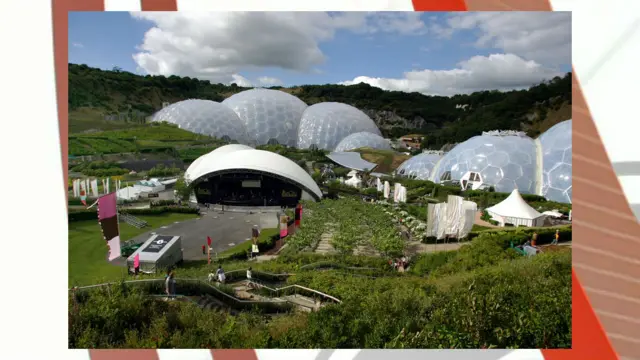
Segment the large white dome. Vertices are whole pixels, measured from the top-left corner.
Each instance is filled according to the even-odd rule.
[[[317,200],[322,198],[322,192],[318,186],[308,173],[293,161],[276,153],[260,150],[256,150],[250,147],[232,144],[221,147],[195,160],[185,173],[185,180],[190,183],[199,181],[200,179],[220,173],[236,170],[241,171],[245,170],[254,171],[282,178],[289,182],[293,183],[312,196]]]
[[[294,147],[296,146],[298,129],[301,117],[307,106],[303,101],[294,96],[282,91],[267,89],[251,89],[232,95],[221,103],[232,109],[243,122],[250,137],[255,141],[256,145],[262,145],[275,142],[279,144]]]
[[[430,180],[432,175],[433,170],[442,156],[441,154],[431,153],[422,153],[408,159],[399,166],[396,170],[396,172],[399,176],[411,178],[419,180]]]
[[[525,136],[509,135],[479,135],[457,145],[440,160],[436,170],[432,175],[432,181],[438,182],[446,171],[450,172],[451,180],[460,180],[466,172],[471,171],[480,173],[484,183],[495,187],[496,191],[508,193],[517,188],[521,193],[536,194],[536,176],[537,156],[536,147],[533,139]]]
[[[374,149],[387,150],[391,150],[391,147],[389,141],[378,135],[373,133],[367,132],[357,132],[359,133],[354,133],[344,138],[339,142],[334,151],[337,152],[342,152],[365,147]]]
[[[176,125],[180,128],[191,132],[245,144],[250,142],[247,130],[242,122],[235,112],[220,103],[208,100],[200,100],[192,99],[178,102],[170,105],[160,110],[153,115],[151,121],[154,122],[160,122],[165,121]]]
[[[566,203],[572,203],[572,119],[557,124],[549,129],[539,137],[539,140],[542,151],[542,195],[549,200]]]
[[[381,136],[381,133],[373,121],[366,114],[354,107],[346,104],[334,102],[325,102],[312,105],[307,108],[302,116],[299,127],[297,144],[298,148],[309,148],[314,145],[321,149],[328,150],[333,150],[341,140],[352,134],[360,132],[369,132],[376,135]]]

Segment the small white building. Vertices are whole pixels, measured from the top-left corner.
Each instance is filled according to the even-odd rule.
[[[500,226],[505,226],[505,224],[512,224],[516,227],[520,226],[535,227],[543,226],[545,218],[545,215],[540,213],[525,202],[517,189],[514,189],[512,193],[503,201],[493,206],[486,209],[487,213],[492,217],[492,219],[498,222]]]

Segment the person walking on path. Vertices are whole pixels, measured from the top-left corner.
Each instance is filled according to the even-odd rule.
[[[554,237],[554,240],[552,241],[552,245],[558,245],[559,237],[560,237],[559,233],[559,229],[558,231],[557,229]]]
[[[216,272],[216,276],[217,276],[219,282],[223,284],[224,284],[226,277],[224,271],[221,266],[220,264]]]
[[[171,268],[167,270],[167,275],[165,281],[165,291],[169,299],[173,299],[175,295],[175,281],[174,272]]]

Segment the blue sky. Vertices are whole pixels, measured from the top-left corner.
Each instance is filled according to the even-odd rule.
[[[344,18],[338,18],[342,14],[256,14],[227,16],[177,13],[159,14],[148,13],[135,15],[124,12],[69,12],[69,61],[109,70],[116,66],[133,73],[190,76],[223,83],[246,82],[258,86],[365,82],[388,90],[419,91],[431,94],[447,94],[473,91],[483,87],[500,89],[525,87],[570,70],[570,15],[567,30],[566,17],[548,20],[559,28],[555,31],[568,31],[568,41],[540,41],[540,34],[548,30],[548,25],[536,26],[540,21],[523,14],[512,19],[499,12],[496,18],[478,14],[474,17],[462,17],[448,13],[344,14]],[[270,49],[252,41],[265,34],[276,34],[268,38]],[[508,20],[512,21],[502,30],[494,24],[504,24]],[[530,48],[522,41],[531,38]],[[476,61],[459,66],[475,57]],[[260,78],[278,79],[272,82]],[[519,30],[522,35],[513,37]],[[491,58],[492,53],[501,56]]]

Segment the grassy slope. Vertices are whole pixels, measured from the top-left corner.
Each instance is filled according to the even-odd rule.
[[[406,155],[390,150],[381,150],[366,148],[353,150],[361,154],[362,158],[367,161],[378,164],[378,166],[372,171],[388,174],[392,172],[406,160],[411,156]]]
[[[120,278],[126,272],[125,268],[109,264],[106,260],[107,250],[106,244],[102,237],[99,226],[97,221],[82,221],[69,223],[69,285],[87,285]],[[164,214],[156,216],[140,216],[140,218],[147,221],[152,229],[178,221],[182,221],[198,217],[192,214]],[[123,223],[120,224],[121,240],[126,241],[145,232],[149,228],[141,229]]]

